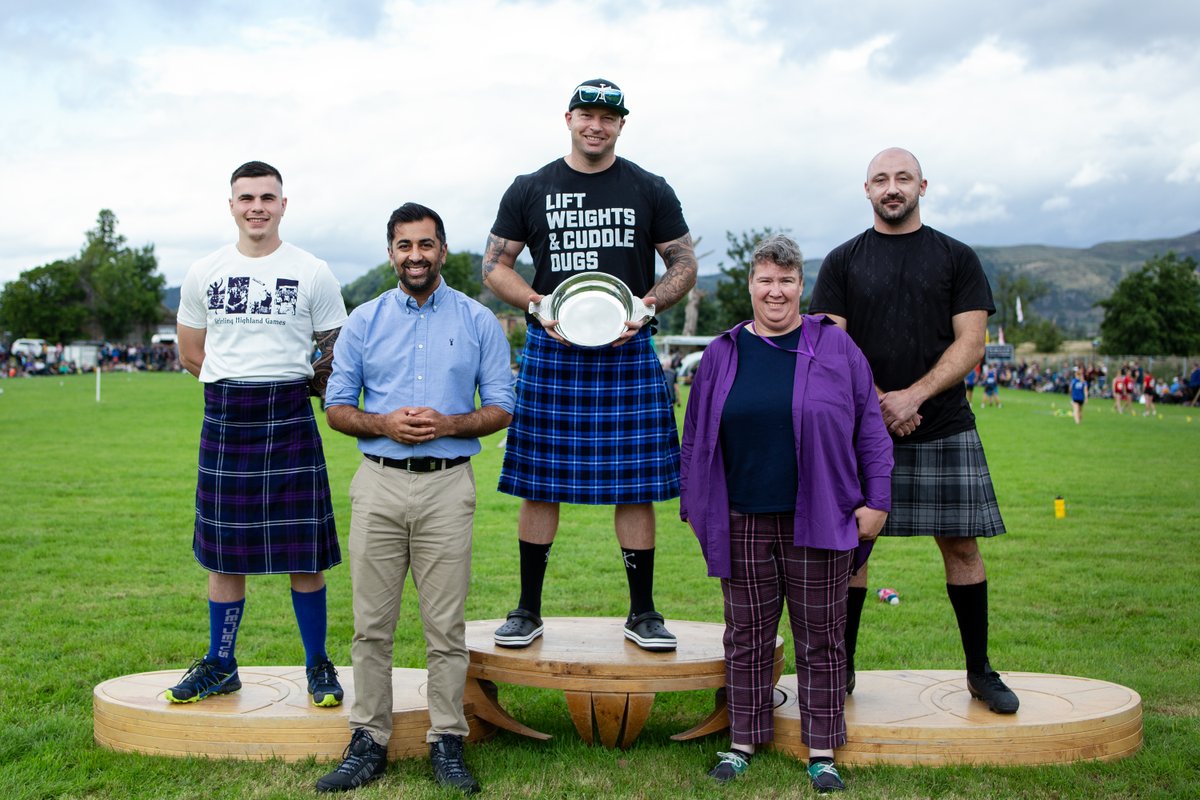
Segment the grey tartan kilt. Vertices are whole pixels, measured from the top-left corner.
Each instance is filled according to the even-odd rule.
[[[973,429],[937,440],[913,444],[895,443],[891,510],[881,536],[905,536],[932,535],[948,537],[991,537],[1005,532],[984,452],[977,431]]]

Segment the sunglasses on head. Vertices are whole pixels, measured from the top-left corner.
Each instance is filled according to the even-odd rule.
[[[620,107],[623,101],[623,92],[618,89],[607,87],[599,87],[588,85],[581,85],[575,90],[581,103],[610,105]]]

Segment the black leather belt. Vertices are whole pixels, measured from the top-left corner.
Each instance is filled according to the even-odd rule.
[[[363,454],[366,458],[389,468],[398,469],[416,473],[427,473],[447,469],[468,462],[471,457],[465,456],[449,459],[441,459],[429,457],[400,459],[394,459],[368,454]]]

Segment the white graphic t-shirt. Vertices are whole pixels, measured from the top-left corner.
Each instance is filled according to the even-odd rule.
[[[233,243],[194,263],[183,281],[177,319],[182,326],[206,330],[205,355],[199,380],[206,383],[227,379],[265,382],[312,378],[312,333],[340,328],[347,318],[339,284],[325,262],[294,246],[283,242],[277,250],[266,257],[252,258],[243,256]]]

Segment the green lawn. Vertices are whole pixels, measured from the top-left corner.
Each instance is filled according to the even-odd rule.
[[[11,798],[307,798],[329,764],[155,758],[109,752],[92,743],[91,689],[102,680],[133,672],[184,667],[208,645],[203,572],[189,553],[202,389],[189,375],[105,374],[102,403],[96,404],[94,377],[0,380],[0,557],[7,566],[0,627],[0,781]],[[1159,418],[1116,416],[1105,401],[1089,402],[1082,427],[1072,424],[1065,397],[1003,391],[1004,408],[976,411],[1009,534],[984,544],[991,595],[991,661],[1001,670],[1065,673],[1113,681],[1135,688],[1145,700],[1145,749],[1130,760],[1048,768],[844,768],[853,798],[1194,798],[1200,796],[1200,559],[1196,529],[1200,475],[1200,410],[1162,407]],[[677,745],[667,737],[697,721],[711,705],[710,691],[660,695],[642,737],[627,753],[583,746],[574,732],[561,693],[501,686],[502,700],[517,717],[556,736],[546,745],[503,734],[467,754],[489,797],[800,797],[812,794],[799,764],[783,755],[766,755],[736,784],[717,788],[704,775],[724,737]],[[935,546],[923,539],[883,542],[872,558],[872,587],[895,586],[903,600],[897,608],[869,601],[860,638],[859,669],[960,668],[961,653]],[[569,507],[551,558],[544,614],[622,616],[628,595],[607,509]],[[517,598],[516,500],[494,492],[501,454],[492,436],[475,462],[480,495],[469,619],[502,617]],[[657,602],[668,617],[720,621],[720,585],[707,577],[697,547],[672,502],[659,506]],[[243,665],[303,663],[285,577],[252,579],[237,656]],[[384,778],[355,797],[455,797],[432,787],[426,760],[395,763]],[[330,651],[336,663],[348,664],[352,629],[348,569],[344,564],[330,572]],[[347,487],[358,458],[353,440],[326,430],[326,450],[342,536],[349,530]],[[396,665],[423,668],[423,647],[411,583],[397,634]],[[1054,496],[1066,497],[1067,518],[1054,519]]]

